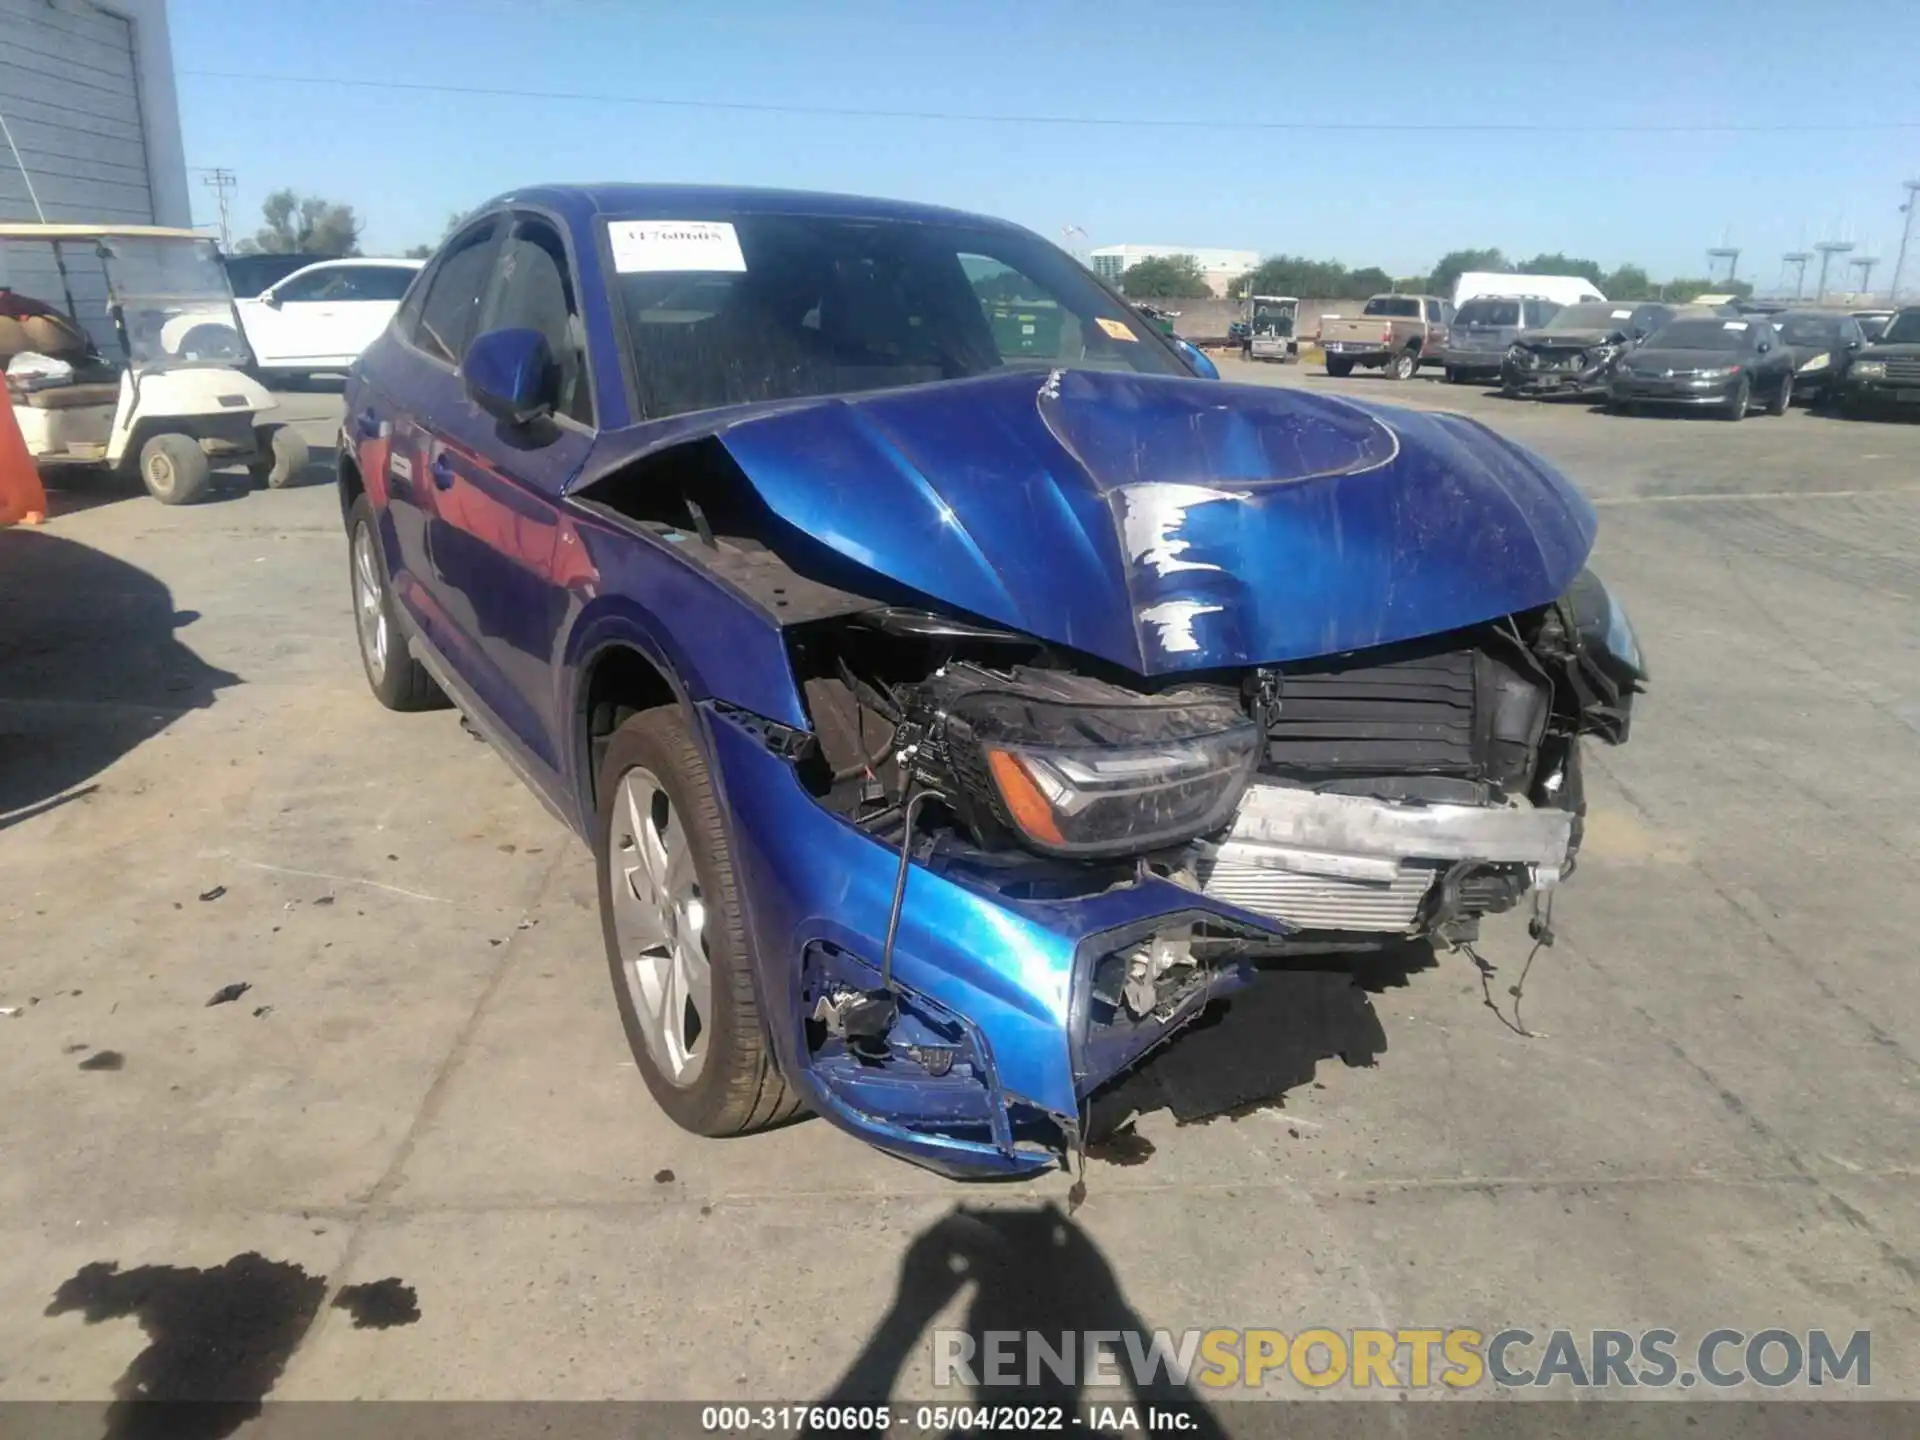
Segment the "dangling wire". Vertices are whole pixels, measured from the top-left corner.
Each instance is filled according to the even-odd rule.
[[[1556,936],[1551,923],[1554,891],[1545,891],[1544,906],[1538,892],[1535,898],[1535,914],[1527,926],[1534,943],[1523,965],[1519,979],[1507,992],[1513,999],[1513,1018],[1509,1020],[1491,994],[1490,981],[1497,968],[1483,957],[1471,943],[1463,946],[1479,971],[1483,994],[1483,1002],[1508,1029],[1526,1038],[1540,1038],[1525,1027],[1521,1013],[1524,988],[1534,960],[1542,949],[1553,945]]]
[[[3,112],[0,112],[0,133],[4,134],[8,147],[21,174],[30,200],[41,224],[47,223],[47,218],[39,200],[30,173],[25,165]]]

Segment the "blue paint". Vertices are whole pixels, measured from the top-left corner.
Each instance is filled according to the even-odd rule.
[[[574,277],[598,427],[522,420],[539,407],[547,366],[529,331],[479,337],[464,374],[410,346],[399,324],[365,353],[348,386],[343,478],[364,477],[408,635],[529,784],[586,836],[595,828],[582,707],[592,666],[613,648],[634,651],[658,671],[692,722],[716,784],[732,843],[763,1012],[782,1071],[821,1114],[886,1150],[954,1174],[1023,1173],[1048,1161],[1012,1143],[1018,1106],[1071,1120],[1087,1092],[1159,1038],[1150,1028],[1089,1035],[1075,1008],[1105,935],[1197,914],[1274,927],[1158,879],[1071,901],[1012,900],[961,864],[913,867],[895,954],[895,976],[931,1017],[949,1016],[966,1034],[960,1079],[929,1080],[808,1045],[802,959],[828,945],[856,966],[879,961],[898,855],[815,802],[787,763],[719,703],[797,729],[809,725],[775,614],[716,579],[684,534],[648,534],[596,507],[592,485],[639,459],[691,441],[717,440],[770,509],[888,590],[1030,634],[1143,675],[1301,659],[1445,631],[1556,599],[1585,562],[1595,534],[1592,508],[1551,466],[1472,422],[1206,378],[1212,366],[1176,347],[1194,379],[1085,370],[1017,371],[883,392],[748,405],[634,424],[603,222],[768,210],[1012,228],[945,210],[845,198],[669,186],[517,191],[480,209],[501,235],[517,216],[560,228]]]

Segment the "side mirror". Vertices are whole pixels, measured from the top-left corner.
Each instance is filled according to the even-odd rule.
[[[533,329],[512,328],[486,332],[475,338],[467,350],[462,367],[467,394],[484,411],[511,426],[523,426],[551,414],[558,400],[559,372],[545,335]]]
[[[1170,337],[1175,347],[1198,377],[1210,380],[1217,380],[1221,378],[1217,367],[1211,359],[1189,342],[1179,337]]]
[[[276,309],[280,308],[284,303],[280,295],[273,289],[266,290],[258,297],[263,304]]]

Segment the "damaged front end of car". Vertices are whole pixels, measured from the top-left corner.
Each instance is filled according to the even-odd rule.
[[[1081,1148],[1092,1099],[1270,959],[1476,937],[1478,923],[1562,882],[1580,843],[1582,738],[1623,741],[1645,669],[1624,614],[1585,566],[1592,514],[1552,471],[1477,426],[1231,387],[1059,373],[788,408],[697,439],[694,452],[649,456],[583,488],[582,499],[760,606],[782,635],[792,704],[739,705],[720,683],[696,698],[730,829],[763,1012],[783,1070],[818,1111],[886,1150],[955,1175],[1017,1174],[1058,1164]]]

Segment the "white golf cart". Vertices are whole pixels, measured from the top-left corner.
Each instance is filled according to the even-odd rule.
[[[0,287],[33,300],[6,308],[34,313],[11,319],[0,313],[0,359],[15,420],[44,477],[63,467],[86,466],[138,473],[153,496],[167,504],[191,503],[209,492],[213,467],[246,466],[256,480],[278,489],[292,482],[308,465],[307,446],[293,429],[267,421],[278,403],[244,368],[251,363],[224,268],[212,240],[192,231],[157,227],[0,223]],[[188,343],[169,354],[161,332],[178,333],[181,319],[192,319]],[[55,290],[65,314],[54,310]]]
[[[1298,356],[1297,326],[1299,298],[1291,296],[1255,295],[1250,297],[1246,340],[1243,353],[1248,360],[1270,360],[1284,363]]]

